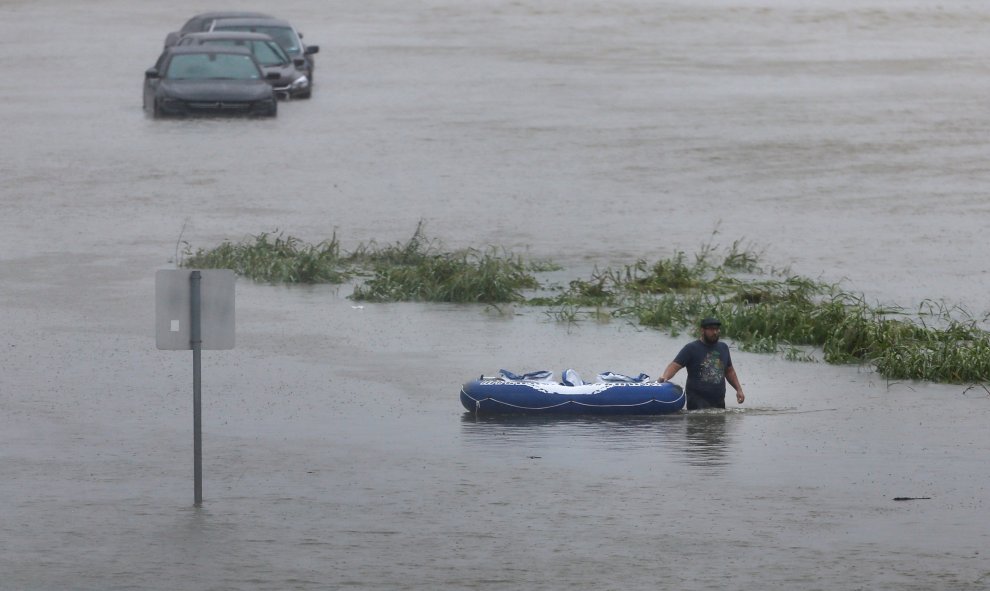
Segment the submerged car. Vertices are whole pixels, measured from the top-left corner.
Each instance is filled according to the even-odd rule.
[[[275,39],[292,58],[301,58],[306,60],[305,72],[312,86],[315,66],[314,54],[319,53],[319,46],[313,45],[308,46],[303,43],[301,34],[288,22],[280,19],[254,17],[250,18],[218,18],[213,20],[209,31],[238,31],[264,33]]]
[[[204,32],[209,31],[212,25],[214,20],[224,18],[275,18],[270,15],[258,12],[240,11],[214,11],[195,15],[185,22],[181,28],[177,31],[168,33],[165,40],[165,47],[169,47],[177,44],[179,39],[189,33]]]
[[[308,78],[305,73],[305,60],[301,58],[291,58],[276,41],[266,34],[236,31],[210,32],[188,33],[179,39],[176,46],[198,45],[212,47],[216,46],[243,47],[249,50],[267,74],[278,73],[278,80],[269,80],[279,97],[310,98],[311,90]]]
[[[277,116],[277,101],[275,92],[269,81],[278,76],[274,73],[266,75],[250,51],[242,47],[211,47],[191,45],[167,48],[153,67],[146,71],[143,96],[143,107],[154,116],[219,115]]]

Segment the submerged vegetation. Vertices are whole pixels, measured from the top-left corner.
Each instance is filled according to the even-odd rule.
[[[210,251],[199,250],[194,253],[187,250],[180,266],[195,268],[221,268],[234,270],[237,274],[254,280],[275,283],[341,283],[348,278],[349,274],[342,264],[337,236],[316,245],[307,244],[293,237],[263,233],[250,240],[236,244],[226,241]]]
[[[438,243],[423,240],[421,224],[409,243],[379,250],[365,247],[354,258],[371,264],[373,276],[365,282],[356,286],[352,295],[352,299],[379,302],[402,301],[419,301],[492,304],[525,301],[520,290],[536,288],[539,284],[521,257],[491,247],[484,251],[469,248],[446,253]]]
[[[700,317],[716,314],[722,321],[722,333],[744,351],[779,354],[790,360],[869,365],[888,379],[912,379],[951,383],[990,383],[990,333],[983,329],[988,318],[975,318],[962,309],[926,300],[914,312],[893,306],[870,305],[863,297],[830,284],[761,266],[759,254],[735,241],[727,250],[706,243],[694,256],[678,251],[668,258],[651,261],[643,259],[619,268],[595,269],[589,278],[570,280],[566,287],[541,284],[536,274],[560,269],[549,261],[529,262],[500,248],[446,250],[440,242],[426,238],[422,222],[408,241],[384,246],[361,244],[352,252],[343,254],[336,236],[314,246],[281,234],[261,234],[238,244],[226,242],[209,251],[186,249],[182,267],[227,268],[253,280],[277,283],[340,283],[357,280],[351,299],[375,302],[413,301],[496,304],[514,302],[544,307],[552,319],[569,322],[591,319],[623,318],[676,334],[694,329]]]
[[[373,243],[360,245],[351,253],[342,253],[336,236],[315,245],[307,244],[296,238],[264,233],[237,244],[226,241],[210,251],[186,249],[181,265],[187,267],[233,269],[237,274],[259,281],[274,283],[342,283],[358,276],[371,276],[365,282],[356,286],[352,298],[373,302],[418,301],[465,303],[476,302],[493,304],[525,301],[520,290],[537,288],[539,284],[533,272],[549,268],[548,263],[526,263],[520,256],[490,248],[484,251],[465,249],[449,252],[437,241],[427,238],[421,222],[411,238],[406,242],[383,246]]]

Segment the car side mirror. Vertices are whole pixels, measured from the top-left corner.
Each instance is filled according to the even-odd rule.
[[[315,54],[319,52],[319,46],[307,46],[304,53],[307,55]]]
[[[280,80],[281,76],[278,72],[270,72],[266,73],[265,79],[269,81],[276,81]]]
[[[147,79],[156,79],[160,77],[160,75],[157,69],[155,68],[151,68],[147,70],[146,69],[145,76]]]

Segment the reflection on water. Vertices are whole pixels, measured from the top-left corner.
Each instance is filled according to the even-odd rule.
[[[700,467],[719,467],[727,464],[726,454],[732,440],[727,427],[732,421],[728,414],[741,415],[741,411],[705,410],[646,417],[515,416],[477,417],[472,413],[462,414],[462,438],[467,444],[482,446],[487,449],[498,447],[504,451],[512,449],[581,448],[626,452],[652,450],[668,455],[677,461]]]
[[[721,466],[727,463],[725,458],[729,440],[727,433],[727,412],[720,410],[706,410],[701,411],[685,413],[685,444],[683,448],[688,463],[701,466]]]
[[[614,445],[621,445],[648,440],[653,433],[662,434],[669,430],[678,428],[681,421],[680,415],[612,417],[575,416],[521,416],[509,415],[489,417],[477,417],[472,413],[467,412],[462,415],[462,431],[466,440],[487,445],[506,445],[534,443],[562,437],[571,437],[581,439],[592,439]]]

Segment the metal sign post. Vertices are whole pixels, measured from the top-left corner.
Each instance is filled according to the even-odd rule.
[[[194,447],[194,501],[196,506],[202,505],[202,423],[201,400],[201,353],[203,349],[232,349],[234,345],[234,273],[228,270],[191,271],[161,270],[156,273],[156,336],[158,349],[173,350],[193,350],[193,415]]]
[[[193,353],[193,401],[194,435],[194,502],[198,507],[202,502],[202,465],[201,400],[201,352],[202,348],[201,329],[201,271],[191,271],[190,276],[190,331],[191,337],[190,342]]]

